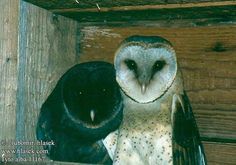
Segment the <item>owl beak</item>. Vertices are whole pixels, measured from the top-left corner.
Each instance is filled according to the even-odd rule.
[[[146,84],[143,83],[141,86],[141,93],[144,94],[145,94],[146,90],[146,86],[147,88]]]
[[[139,71],[139,75],[138,73],[137,76],[138,82],[141,88],[141,93],[144,95],[146,93],[148,85],[150,82],[150,78],[149,74],[147,70],[143,70]]]
[[[95,111],[93,110],[90,111],[90,116],[93,123],[95,116]]]

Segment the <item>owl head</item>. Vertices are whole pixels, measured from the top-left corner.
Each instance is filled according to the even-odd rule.
[[[121,121],[122,115],[122,101],[121,96],[118,85],[115,79],[115,71],[113,65],[109,63],[100,61],[95,61],[79,64],[70,69],[63,77],[60,83],[61,89],[61,94],[63,101],[64,105],[65,115],[68,119],[66,124],[69,125],[85,136],[85,135],[89,135],[90,138],[95,137],[103,137],[108,133],[116,129],[119,125]]]
[[[131,36],[124,40],[116,52],[115,55],[114,63],[116,71],[116,79],[122,90],[126,95],[135,101],[139,103],[147,103],[152,102],[161,97],[168,89],[173,83],[177,73],[177,63],[176,54],[170,42],[163,38],[158,36]]]

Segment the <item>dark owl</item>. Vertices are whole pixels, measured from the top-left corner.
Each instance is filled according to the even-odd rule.
[[[105,146],[104,145],[102,140],[110,133],[116,130],[119,126],[122,120],[122,108],[123,108],[121,95],[115,79],[115,71],[113,65],[105,62],[90,62],[79,64],[73,67],[62,76],[53,91],[42,106],[37,126],[37,139],[44,141],[54,141],[56,145],[50,146],[44,146],[49,152],[48,156],[53,160],[87,163],[94,163],[111,164],[112,160],[109,156]]]

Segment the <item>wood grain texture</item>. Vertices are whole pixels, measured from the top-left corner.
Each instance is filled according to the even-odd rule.
[[[234,143],[221,143],[207,142],[203,142],[205,151],[206,152],[207,162],[208,160],[208,165],[235,165],[236,163],[236,144]]]
[[[49,1],[41,0],[24,0],[26,1],[34,4],[41,7],[48,9],[62,9],[77,8],[81,9],[90,8],[96,8],[96,4],[100,4],[98,5],[102,7],[101,8],[105,7],[109,7],[109,8],[113,7],[132,6],[157,5],[176,4],[186,4],[190,3],[194,5],[194,4],[210,2],[222,2],[226,4],[231,3],[234,1],[232,0],[186,0],[185,1],[179,0],[167,0],[169,1],[163,0],[128,0],[130,1],[124,0],[113,0],[115,1],[107,0],[102,0],[104,1],[96,0],[78,0],[79,4],[74,0],[53,0]]]
[[[38,117],[42,103],[44,102],[55,86],[58,80],[65,71],[77,63],[76,46],[77,23],[69,19],[60,16],[58,17],[47,11],[34,6],[25,2],[21,2],[21,17],[19,33],[20,47],[18,62],[19,68],[18,91],[19,99],[17,107],[17,125],[16,136],[18,141],[36,142],[36,134],[35,134]],[[35,145],[33,146],[17,146],[16,150],[21,148],[25,150],[33,149],[37,151],[41,150],[41,147]],[[40,154],[28,154],[20,153],[16,156],[27,158],[41,156]]]
[[[126,1],[122,0],[112,1],[108,0],[102,1],[91,1],[79,0],[79,4],[74,0],[67,1],[61,0],[50,1],[38,0],[26,0],[26,1],[47,9],[53,12],[76,20],[83,24],[87,24],[87,22],[103,25],[130,26],[131,24],[136,26],[146,22],[145,24],[151,26],[155,23],[152,22],[157,20],[159,25],[161,20],[163,23],[161,24],[171,24],[185,26],[206,26],[212,24],[231,24],[236,22],[236,2],[232,0],[227,1],[211,0],[212,1],[204,0],[198,1],[194,0],[182,1],[176,0],[170,1],[160,0],[150,1],[136,0]]]
[[[181,28],[164,28],[140,26],[141,27],[109,27],[87,26],[81,28],[80,41],[81,39],[80,47],[81,55],[80,62],[92,60],[103,60],[113,62],[114,54],[120,42],[125,38],[131,35],[158,35],[168,39],[174,46],[176,51],[179,64],[182,71],[186,90],[191,102],[194,106],[194,111],[200,130],[201,136],[210,139],[227,139],[232,141],[236,141],[236,71],[236,41],[236,26],[219,26],[203,27]]]
[[[75,9],[67,10],[52,10],[53,12],[76,20],[82,23],[92,22],[93,23],[99,23],[102,25],[107,25],[114,24],[117,26],[126,26],[131,24],[135,25],[137,24],[139,25],[141,21],[161,21],[165,22],[176,21],[188,20],[188,22],[192,22],[194,25],[201,26],[205,26],[209,24],[209,23],[213,24],[220,23],[218,24],[226,23],[230,23],[235,22],[236,10],[236,5],[232,5],[228,6],[216,6],[204,7],[182,8],[171,8],[151,9],[147,9],[143,10],[139,9],[133,10],[122,10],[114,11],[112,10],[107,12],[95,11],[88,12]]]
[[[236,108],[228,105],[208,105],[202,104],[200,105],[196,104],[192,104],[193,108],[198,127],[199,127],[200,134],[203,140],[212,141],[227,142],[231,142],[236,143],[236,132],[235,134],[236,126]]]
[[[18,42],[18,29],[17,31],[18,23],[18,18],[19,10],[18,5],[19,5],[17,0],[1,0],[0,3],[1,14],[0,15],[0,119],[1,123],[0,124],[0,141],[10,139],[15,140],[16,124],[16,102],[17,80],[17,64],[18,46],[17,48]],[[15,146],[6,146],[0,143],[0,153],[2,156],[2,150],[7,149],[11,149]],[[15,156],[10,154],[9,154],[11,156]]]
[[[116,6],[106,7],[98,5],[101,3],[95,3],[93,7],[92,5],[92,8],[83,8],[85,9],[79,8],[54,9],[50,9],[50,11],[57,12],[100,12],[119,11],[136,11],[147,10],[166,9],[172,9],[183,8],[181,9],[189,8],[204,7],[208,7],[215,6],[213,7],[220,6],[227,6],[236,5],[236,2],[234,1],[227,1],[209,2],[199,2],[199,0],[196,4],[196,2],[185,2],[187,3],[176,2],[172,4],[166,3],[161,4],[145,5],[139,5],[131,4],[128,6]]]

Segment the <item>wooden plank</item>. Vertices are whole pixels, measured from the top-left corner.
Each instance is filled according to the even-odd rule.
[[[18,43],[18,33],[17,29],[18,25],[18,15],[19,11],[18,7],[19,3],[18,0],[1,0],[0,3],[1,8],[0,21],[0,80],[0,122],[1,120],[0,129],[0,153],[2,156],[2,151],[9,148],[10,149],[14,148],[14,146],[8,146],[4,145],[4,140],[10,139],[15,140],[16,122],[16,103],[17,97],[16,99],[17,83],[17,57],[18,51],[17,47]],[[10,156],[15,156],[11,154]]]
[[[20,77],[18,81],[18,94],[20,98],[18,105],[17,113],[20,114],[17,120],[17,127],[16,136],[18,141],[31,142],[36,142],[36,136],[35,134],[38,117],[42,103],[44,102],[55,86],[58,80],[67,69],[77,63],[78,59],[76,53],[76,45],[77,23],[69,19],[60,16],[58,17],[47,11],[25,2],[21,2],[21,18],[19,34],[20,46],[20,54],[18,59],[20,72]],[[46,160],[45,155],[36,153],[32,154],[26,154],[22,152],[18,152],[17,158],[26,158],[29,160],[35,158],[42,158]],[[41,146],[33,145],[20,145],[15,147],[17,149],[41,151],[42,150]]]
[[[220,6],[204,7],[182,8],[166,8],[158,9],[136,10],[128,10],[101,12],[98,11],[90,12],[75,10],[52,10],[54,13],[62,15],[76,20],[82,23],[90,22],[93,23],[99,23],[102,25],[107,25],[114,24],[117,26],[129,26],[130,24],[135,25],[139,25],[141,21],[149,21],[149,24],[151,24],[150,21],[155,21],[157,22],[162,21],[171,23],[171,21],[175,21],[173,23],[184,20],[188,20],[188,24],[192,23],[194,27],[195,26],[205,26],[209,24],[218,24],[235,23],[236,10],[236,5],[229,6]]]
[[[178,0],[168,0],[170,1],[162,0],[128,0],[130,1],[124,0],[118,0],[114,1],[106,0],[101,1],[99,0],[77,0],[77,3],[76,0],[55,0],[51,1],[39,0],[24,0],[26,1],[47,9],[69,9],[73,8],[84,9],[90,9],[97,8],[96,5],[97,4],[103,8],[107,8],[122,7],[124,9],[128,10],[124,7],[137,6],[144,6],[148,5],[152,6],[157,5],[163,5],[172,4],[178,6],[178,4],[183,5],[199,6],[220,5],[230,5],[234,3],[234,1],[232,0],[221,0],[223,1],[217,0],[207,0],[209,1],[203,0],[184,0],[186,1]]]
[[[236,163],[236,143],[221,143],[207,142],[203,142],[204,146],[208,163],[208,165],[235,165]]]
[[[113,61],[114,54],[120,42],[125,38],[131,35],[158,35],[163,37],[171,41],[175,48],[180,66],[185,68],[190,67],[187,62],[191,62],[191,70],[198,69],[201,67],[209,67],[213,68],[215,66],[209,66],[207,62],[226,62],[221,64],[221,63],[217,65],[220,67],[224,66],[230,69],[226,64],[232,61],[231,66],[233,65],[236,60],[235,54],[236,48],[236,43],[234,42],[236,38],[236,25],[228,26],[214,26],[208,27],[172,28],[146,27],[144,25],[139,27],[109,27],[91,26],[81,27],[80,39],[81,43],[80,42],[81,61],[85,61],[91,59],[103,59],[109,61]],[[235,73],[232,70],[229,74]],[[199,62],[201,64],[198,67]],[[222,49],[224,50],[217,50]]]
[[[236,97],[235,99],[236,94],[236,90],[232,89],[233,90],[225,90],[218,89],[214,90],[202,90],[198,91],[188,92],[188,94],[191,99],[193,103],[206,104],[213,104],[213,105],[218,103],[220,104],[224,104],[229,105],[234,104],[235,106],[236,101]]]
[[[69,17],[74,19],[84,24],[91,22],[95,24],[106,25],[126,26],[133,25],[138,25],[143,24],[142,20],[146,22],[145,24],[150,26],[153,25],[153,21],[158,21],[158,23],[163,22],[161,24],[176,26],[178,24],[182,26],[206,26],[210,24],[231,24],[236,22],[236,2],[232,0],[228,1],[207,1],[203,0],[199,1],[194,0],[182,1],[177,0],[173,1],[156,0],[154,1],[133,0],[129,1],[120,0],[115,2],[107,0],[105,1],[91,1],[79,0],[79,4],[74,0],[67,1],[61,0],[54,1],[32,0],[25,0],[27,1],[47,9],[55,13]]]
[[[236,142],[236,106],[231,106],[216,104],[217,105],[194,104],[192,105],[194,113],[200,133],[201,137],[205,140],[218,141]]]
[[[224,6],[236,5],[236,2],[232,1],[208,2],[201,2],[197,1],[199,2],[186,2],[184,3],[180,2],[176,2],[172,4],[168,3],[169,2],[162,4],[155,4],[148,5],[151,3],[144,5],[137,4],[135,5],[134,3],[127,6],[118,5],[109,7],[100,6],[101,3],[96,3],[91,6],[91,8],[78,8],[56,9],[52,9],[49,11],[58,12],[100,12],[119,11],[135,11],[148,10],[165,9],[169,9],[184,8],[182,9],[188,8],[199,7]]]
[[[81,28],[80,39],[80,62],[95,60],[103,60],[113,62],[114,54],[120,42],[125,38],[131,35],[139,34],[140,35],[159,35],[168,39],[175,47],[180,67],[182,71],[186,90],[191,102],[194,106],[194,112],[196,116],[202,138],[219,139],[236,140],[236,85],[236,55],[235,57],[236,49],[236,26],[221,26],[181,28],[170,28],[148,27],[144,26],[136,27],[107,27],[89,26]]]

